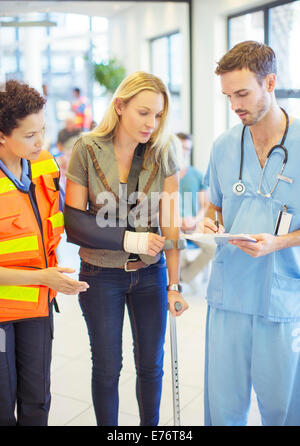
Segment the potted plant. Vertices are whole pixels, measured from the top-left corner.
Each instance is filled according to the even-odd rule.
[[[93,66],[94,78],[98,81],[100,85],[104,87],[106,91],[105,92],[112,95],[122,80],[125,78],[126,72],[125,68],[114,58],[100,63],[94,63]]]

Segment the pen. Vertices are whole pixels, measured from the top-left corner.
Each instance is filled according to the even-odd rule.
[[[214,222],[218,229],[219,231],[219,222],[218,213],[219,212],[215,211],[215,221]]]

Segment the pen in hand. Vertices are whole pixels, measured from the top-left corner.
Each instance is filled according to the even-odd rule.
[[[215,211],[215,220],[214,222],[217,227],[217,233],[219,230],[219,220],[218,213],[219,212]]]

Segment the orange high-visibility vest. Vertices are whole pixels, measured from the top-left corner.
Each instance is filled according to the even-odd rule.
[[[0,266],[9,268],[26,270],[41,269],[58,265],[55,251],[64,230],[63,221],[63,214],[59,210],[59,169],[55,160],[48,151],[42,151],[37,160],[30,162],[30,174],[33,185],[38,212],[32,204],[29,192],[20,191],[0,168]],[[48,287],[35,285],[27,286],[0,286],[0,322],[47,316],[49,312],[49,304],[57,293]]]

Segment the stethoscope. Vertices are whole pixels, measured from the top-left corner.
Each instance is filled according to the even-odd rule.
[[[272,194],[277,186],[279,180],[285,181],[292,184],[293,180],[292,179],[284,176],[282,174],[288,159],[288,151],[284,145],[287,135],[289,127],[289,119],[288,115],[285,110],[281,108],[285,116],[286,120],[286,124],[284,133],[280,144],[273,146],[268,153],[267,158],[262,171],[257,193],[264,197],[270,198]],[[282,166],[280,172],[276,177],[276,181],[274,186],[272,190],[265,194],[261,191],[261,188],[265,171],[269,160],[271,155],[276,149],[280,149],[284,152],[284,156]],[[246,127],[245,125],[242,130],[241,143],[241,155],[239,176],[239,180],[234,184],[232,188],[233,192],[237,195],[241,195],[245,193],[246,188],[242,180],[242,176],[244,157],[244,135]]]

